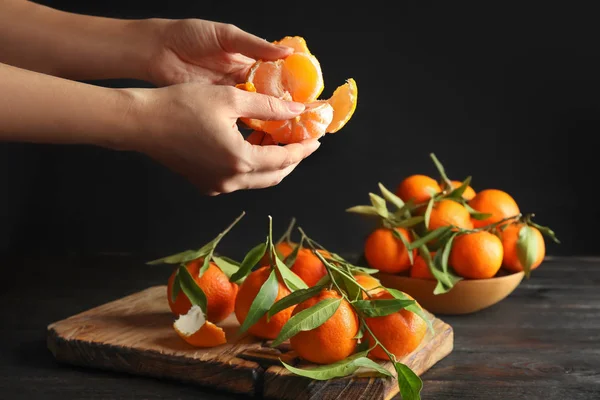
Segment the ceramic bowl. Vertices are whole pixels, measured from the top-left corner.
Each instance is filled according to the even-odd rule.
[[[432,280],[413,278],[407,276],[379,273],[375,275],[381,282],[383,286],[400,290],[410,295],[424,308],[434,314],[443,314],[450,315],[474,313],[498,303],[512,293],[520,283],[525,275],[522,271],[517,273],[509,273],[488,279],[461,280],[447,293],[435,295],[433,292],[437,282]]]

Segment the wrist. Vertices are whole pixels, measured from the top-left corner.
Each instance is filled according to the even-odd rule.
[[[164,30],[167,24],[167,20],[157,19],[148,19],[125,21],[123,23],[122,31],[117,37],[122,45],[121,57],[128,70],[126,74],[128,78],[144,81],[149,83],[153,83],[153,77],[151,73],[152,67],[152,61],[158,51],[160,51]]]
[[[124,89],[115,89],[115,93],[118,97],[119,108],[121,111],[121,125],[120,134],[111,137],[108,146],[116,150],[135,151],[137,152],[148,153],[152,144],[158,141],[158,137],[164,124],[161,118],[161,107],[157,105],[157,96],[155,96],[157,89],[128,88]]]

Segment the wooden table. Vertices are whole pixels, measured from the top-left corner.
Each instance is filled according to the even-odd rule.
[[[453,353],[424,375],[423,399],[600,399],[600,258],[558,258],[548,260],[508,298],[495,306],[472,315],[442,317],[455,328],[455,347]],[[126,399],[136,398],[229,399],[231,395],[171,382],[61,365],[57,364],[45,346],[45,329],[49,323],[153,285],[165,283],[170,271],[162,266],[146,267],[142,259],[128,256],[97,256],[93,257],[3,259],[0,298],[0,398],[54,399],[97,398]]]

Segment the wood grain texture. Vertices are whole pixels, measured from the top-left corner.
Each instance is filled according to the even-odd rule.
[[[155,286],[118,300],[113,301],[49,325],[47,331],[47,346],[58,361],[79,366],[124,372],[137,375],[159,378],[166,378],[239,394],[277,399],[322,399],[337,398],[340,394],[349,399],[367,398],[374,399],[388,399],[398,392],[397,382],[393,379],[377,377],[369,373],[327,381],[316,381],[294,375],[281,366],[280,359],[297,366],[306,367],[285,342],[276,349],[269,347],[270,342],[236,332],[239,325],[233,314],[219,325],[225,330],[228,340],[226,345],[208,349],[194,348],[183,341],[172,328],[174,318],[167,305],[165,286]],[[421,346],[402,361],[420,375],[452,351],[454,334],[451,326],[432,316],[435,333],[428,333]],[[389,363],[382,363],[392,372],[394,367]]]

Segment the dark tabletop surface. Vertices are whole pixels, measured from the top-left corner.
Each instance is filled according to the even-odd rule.
[[[424,374],[422,399],[600,399],[600,258],[557,258],[548,260],[503,301],[492,307],[474,314],[462,316],[439,316],[455,329],[455,347],[452,353]],[[170,271],[163,266],[145,266],[142,259],[128,256],[104,255],[92,257],[1,259],[3,288],[0,294],[0,399],[77,399],[81,398],[140,399],[174,398],[181,399],[226,399],[234,396],[174,382],[62,365],[55,362],[45,343],[45,331],[47,324],[153,285],[164,284]]]

